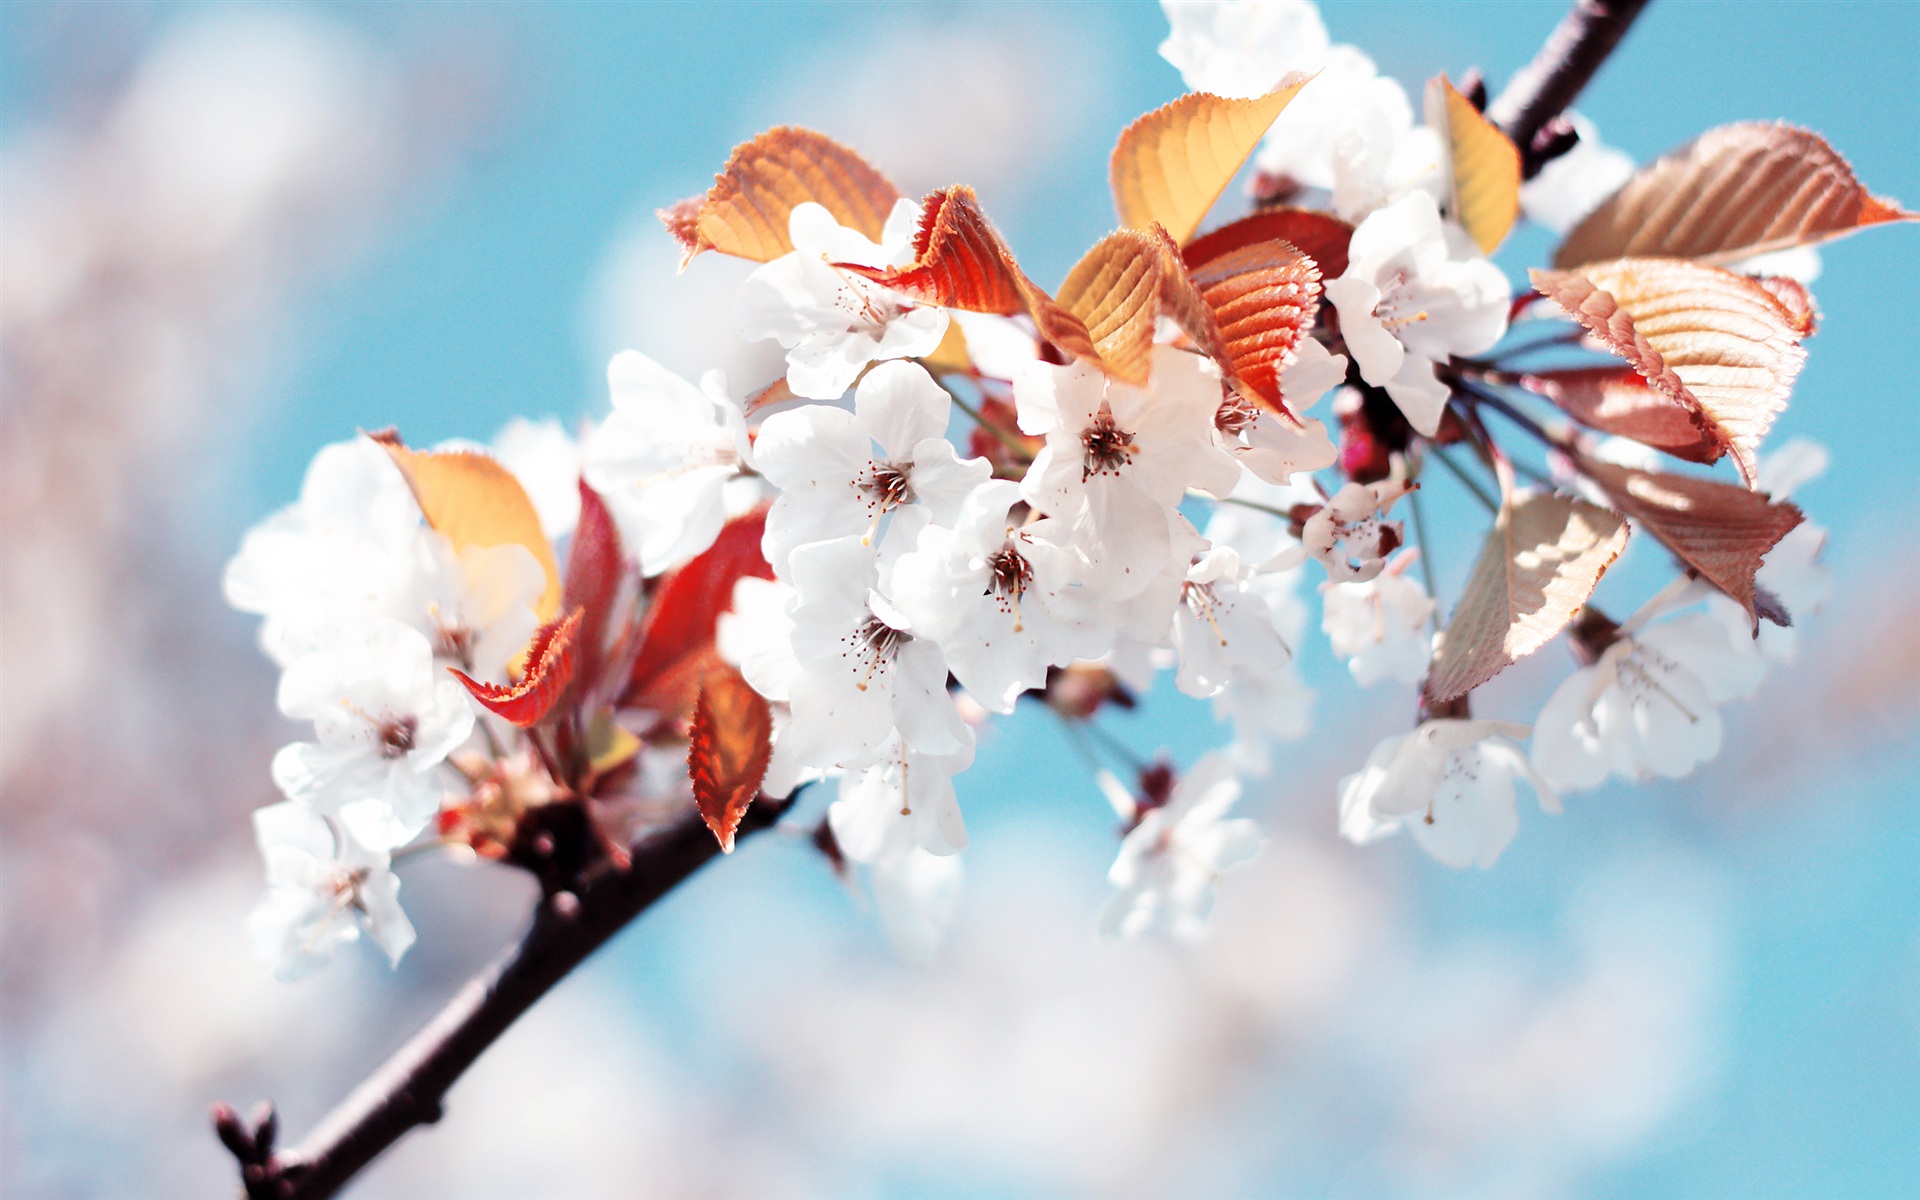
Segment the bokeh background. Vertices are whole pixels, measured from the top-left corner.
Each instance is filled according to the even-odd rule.
[[[260,884],[246,812],[271,798],[269,753],[288,737],[248,620],[222,608],[218,572],[245,527],[290,498],[319,444],[396,422],[412,441],[491,436],[511,415],[598,416],[607,355],[633,345],[686,372],[724,364],[745,387],[777,369],[728,332],[737,265],[708,256],[682,277],[651,209],[702,188],[734,143],[775,122],[809,123],[859,147],[910,191],[971,182],[1037,279],[1053,282],[1111,222],[1104,163],[1121,125],[1179,92],[1154,5],[8,4],[0,8],[0,458],[5,470],[0,776],[0,1190],[17,1197],[215,1196],[231,1189],[231,1165],[205,1128],[207,1102],[273,1096],[297,1136],[519,928],[530,889],[505,871],[416,861],[405,879],[421,942],[396,973],[356,948],[311,982],[282,986],[246,956],[241,924]],[[1111,813],[1050,720],[1036,713],[996,726],[960,787],[970,826],[969,891],[945,953],[928,967],[895,962],[863,897],[839,885],[800,837],[763,836],[677,893],[551,996],[454,1091],[443,1123],[406,1141],[352,1192],[359,1197],[1523,1196],[1908,1196],[1920,1193],[1920,438],[1912,365],[1920,307],[1920,228],[1888,228],[1830,247],[1816,292],[1826,319],[1778,437],[1809,435],[1833,448],[1833,470],[1796,497],[1830,528],[1835,598],[1806,628],[1801,659],[1731,715],[1726,753],[1686,781],[1575,796],[1559,818],[1532,813],[1495,871],[1447,872],[1403,839],[1360,851],[1333,837],[1333,783],[1412,713],[1407,694],[1356,690],[1322,650],[1306,664],[1322,699],[1317,726],[1248,797],[1271,842],[1224,884],[1214,939],[1197,949],[1098,942],[1091,927],[1115,844]],[[1920,203],[1920,8],[1902,4],[1657,2],[1581,104],[1610,140],[1644,160],[1721,121],[1782,117],[1826,133],[1875,189]],[[1325,3],[1327,25],[1407,83],[1480,65],[1497,87],[1559,19],[1561,3]],[[1114,729],[1187,760],[1223,735],[1171,688]],[[1556,648],[1500,682],[1488,708],[1524,715],[1567,667]],[[1440,538],[1443,590],[1464,571],[1476,533],[1465,520]],[[1501,257],[1516,277],[1549,243],[1524,233]]]

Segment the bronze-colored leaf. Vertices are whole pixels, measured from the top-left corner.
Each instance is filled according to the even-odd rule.
[[[715,646],[720,619],[731,608],[736,584],[742,577],[773,578],[773,573],[761,550],[768,508],[762,506],[727,522],[708,549],[659,578],[644,616],[621,707],[645,710],[666,721],[682,719],[691,712],[700,679],[720,660]]]
[[[1427,123],[1440,133],[1447,150],[1448,210],[1485,254],[1493,254],[1517,219],[1520,211],[1521,157],[1517,147],[1441,74],[1428,82],[1425,99]]]
[[[1353,226],[1333,216],[1313,210],[1283,207],[1264,210],[1223,226],[1189,242],[1181,251],[1188,267],[1197,269],[1213,258],[1255,242],[1286,241],[1314,261],[1323,280],[1338,278],[1346,272]]]
[[[1206,93],[1190,93],[1140,118],[1123,131],[1110,160],[1110,180],[1122,225],[1144,231],[1157,222],[1178,242],[1186,242],[1277,117],[1309,79],[1295,73],[1266,95],[1247,99],[1230,99]]]
[[[1572,418],[1591,429],[1628,438],[1691,462],[1711,463],[1723,454],[1723,440],[1700,410],[1650,386],[1634,368],[1609,366],[1548,371],[1521,377],[1521,385],[1549,399]]]
[[[562,582],[555,554],[543,531],[538,514],[520,482],[510,471],[488,455],[470,451],[416,451],[405,446],[395,431],[371,435],[385,447],[402,472],[430,527],[447,537],[457,552],[470,546],[525,545],[546,574],[547,586],[535,611],[542,621],[552,620],[561,605]]]
[[[1106,369],[1112,376],[1143,387],[1149,378],[1156,321],[1162,312],[1166,278],[1165,254],[1154,233],[1123,228],[1100,240],[1072,269],[1056,295],[1059,303],[1084,323]]]
[[[1735,458],[1747,486],[1754,486],[1758,446],[1785,403],[1806,355],[1798,344],[1797,319],[1758,281],[1722,269],[1675,259],[1624,259],[1587,265],[1572,272],[1533,271],[1534,287],[1572,315],[1612,352],[1625,359],[1656,389],[1699,412]]]
[[[448,668],[480,704],[518,727],[532,727],[545,718],[574,676],[579,656],[578,636],[583,614],[578,608],[563,619],[538,628],[525,651],[526,669],[518,682],[507,686],[478,681],[456,668]]]
[[[1896,202],[1870,195],[1847,163],[1820,135],[1782,123],[1750,122],[1719,127],[1642,169],[1568,235],[1554,254],[1554,265],[1561,268],[1621,257],[1673,257],[1725,264],[1770,251],[1825,241],[1874,224],[1917,219]]]
[[[726,165],[704,198],[683,200],[658,212],[662,221],[683,247],[682,266],[708,248],[761,263],[793,251],[788,222],[794,208],[808,201],[822,204],[841,224],[879,242],[888,215],[902,194],[886,177],[851,150],[814,130],[780,125],[735,148]]]
[[[701,680],[690,729],[688,767],[698,811],[726,854],[731,852],[740,821],[758,791],[769,764],[772,727],[770,706],[733,667],[720,663],[711,668]]]
[[[1804,519],[1801,511],[1789,502],[1771,502],[1766,495],[1712,480],[1685,475],[1649,472],[1584,458],[1579,465],[1583,473],[1606,493],[1610,505],[1669,548],[1683,563],[1741,604],[1757,626],[1754,577],[1768,551]]]
[[[1441,703],[1459,698],[1554,637],[1584,604],[1607,569],[1618,557],[1629,535],[1618,515],[1591,503],[1555,494],[1518,493],[1503,507],[1472,570],[1448,626],[1440,636],[1425,692],[1429,703]]]
[[[1217,322],[1226,356],[1223,366],[1244,396],[1290,419],[1294,417],[1283,396],[1281,373],[1292,350],[1316,319],[1322,278],[1313,261],[1288,242],[1275,240],[1249,243],[1214,257],[1192,270],[1192,277]]]

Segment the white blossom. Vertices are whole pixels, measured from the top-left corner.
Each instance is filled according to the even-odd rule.
[[[1330,39],[1313,0],[1161,0],[1171,30],[1158,49],[1161,56],[1180,71],[1188,90],[1242,99],[1266,94],[1289,72],[1317,70],[1327,54]]]
[[[1204,699],[1217,694],[1236,678],[1263,678],[1283,670],[1293,657],[1292,648],[1276,626],[1273,609],[1256,585],[1256,571],[1230,546],[1214,546],[1196,560],[1183,579],[1180,603],[1173,617],[1173,642],[1180,658],[1176,684],[1186,694]]]
[[[905,962],[927,962],[936,954],[956,916],[964,885],[964,872],[960,855],[937,855],[918,849],[873,863],[869,874],[876,906],[895,951]]]
[[[1449,396],[1449,388],[1435,376],[1435,367],[1456,354],[1469,355],[1488,351],[1504,334],[1512,292],[1502,272],[1482,257],[1458,227],[1443,223],[1432,196],[1417,191],[1368,216],[1354,231],[1347,272],[1324,286],[1326,294],[1338,311],[1342,335],[1366,382],[1385,388],[1417,431],[1429,437],[1436,433]]]
[[[397,621],[382,618],[346,627],[329,648],[304,655],[288,665],[280,681],[278,703],[285,716],[313,721],[317,741],[291,743],[276,754],[272,766],[274,780],[286,796],[320,812],[338,815],[353,838],[379,851],[411,841],[436,815],[445,791],[441,764],[472,732],[475,714],[463,687],[434,664],[432,647],[421,633]]]
[[[1621,150],[1603,144],[1593,123],[1576,112],[1568,111],[1579,140],[1565,153],[1545,164],[1536,176],[1522,185],[1519,198],[1526,218],[1558,235],[1564,235],[1630,179],[1636,170],[1633,159]]]
[[[788,350],[788,384],[796,396],[824,400],[839,399],[870,362],[932,354],[946,333],[949,317],[943,309],[920,306],[837,264],[882,268],[902,267],[913,262],[913,239],[921,212],[911,200],[900,199],[891,211],[878,244],[839,224],[825,207],[809,201],[793,209],[788,226],[794,251],[757,269],[741,287],[736,309],[742,334],[750,340],[773,338]]]
[[[506,683],[508,665],[522,652],[540,624],[535,609],[548,584],[545,570],[524,545],[468,546],[456,552],[448,538],[422,526],[415,540],[411,567],[390,612],[427,635],[438,660],[488,682]]]
[[[946,435],[952,400],[921,365],[896,361],[875,367],[858,385],[853,412],[818,404],[771,415],[762,425],[755,446],[755,465],[779,493],[768,515],[763,550],[777,573],[783,573],[796,546],[854,535],[870,545],[886,516],[908,506],[922,506],[935,524],[951,524],[968,494],[992,474],[986,459],[960,459]]]
[[[1330,354],[1318,340],[1304,336],[1295,347],[1281,373],[1281,394],[1292,415],[1291,419],[1235,394],[1223,401],[1215,416],[1216,442],[1245,467],[1270,484],[1284,484],[1297,472],[1317,470],[1332,464],[1339,454],[1322,422],[1304,415],[1322,395],[1345,380],[1347,357]]]
[[[828,820],[837,842],[848,858],[861,863],[876,863],[899,857],[917,848],[938,855],[954,855],[966,847],[967,835],[952,778],[971,764],[974,746],[969,732],[960,751],[946,755],[920,755],[897,741],[883,747],[876,762],[841,775],[837,800],[829,807]]]
[[[1428,626],[1436,606],[1419,582],[1407,572],[1419,552],[1411,548],[1402,551],[1381,573],[1365,581],[1328,582],[1322,585],[1323,629],[1335,653],[1345,659],[1355,681],[1365,688],[1390,677],[1404,683],[1417,683],[1426,675],[1431,655],[1431,632]]]
[[[514,416],[497,433],[488,452],[515,476],[527,493],[539,517],[544,535],[552,541],[569,535],[576,526],[580,508],[579,483],[582,467],[582,446],[557,418],[549,417],[536,421]]]
[[[355,940],[363,929],[395,965],[415,940],[415,931],[398,902],[399,881],[391,871],[387,852],[363,847],[325,817],[298,803],[282,802],[256,810],[253,818],[257,843],[264,860],[268,891],[249,917],[248,930],[254,953],[284,980],[299,979],[327,961],[338,944]]]
[[[1437,204],[1445,193],[1447,164],[1443,140],[1431,125],[1415,125],[1411,103],[1397,81],[1372,73],[1372,64],[1360,56],[1344,65],[1341,113],[1331,140],[1332,208],[1342,219],[1356,224],[1403,201],[1421,197]]]
[[[1534,769],[1515,739],[1526,736],[1527,727],[1503,721],[1460,719],[1428,720],[1412,733],[1387,738],[1374,748],[1361,771],[1343,779],[1340,785],[1340,830],[1348,840],[1364,845],[1407,827],[1421,847],[1438,861],[1455,868],[1492,866],[1519,829],[1514,780],[1525,778],[1534,789],[1544,811],[1559,812],[1559,798]]]
[[[1255,566],[1246,588],[1265,603],[1269,620],[1284,645],[1298,648],[1309,615],[1299,593],[1298,542],[1290,535],[1286,520],[1245,503],[1220,504],[1208,522],[1204,535],[1215,547],[1231,547],[1243,562]],[[1230,748],[1237,766],[1248,773],[1263,774],[1271,767],[1269,742],[1297,740],[1310,729],[1315,694],[1303,681],[1292,655],[1284,662],[1260,672],[1235,672],[1213,700],[1215,717],[1232,723],[1235,736]],[[1281,513],[1318,496],[1310,486],[1272,485],[1247,472],[1231,496]],[[1274,568],[1275,561],[1292,564]]]
[[[626,350],[610,360],[607,373],[613,412],[587,439],[583,448],[585,479],[606,501],[628,550],[639,558],[644,575],[655,575],[683,563],[709,547],[731,514],[727,486],[751,460],[744,411],[727,393],[723,375],[708,371],[697,388],[640,353]]]
[[[1107,878],[1116,890],[1101,911],[1098,928],[1106,936],[1134,937],[1157,931],[1191,942],[1204,934],[1216,897],[1216,884],[1221,873],[1254,857],[1262,841],[1253,821],[1227,817],[1242,792],[1229,757],[1217,751],[1202,756],[1174,785],[1164,804],[1139,813],[1137,800],[1104,771],[1100,784],[1130,829]]]
[[[1390,479],[1368,484],[1348,481],[1303,523],[1300,554],[1320,560],[1333,582],[1365,582],[1378,576],[1386,566],[1386,557],[1403,543],[1400,523],[1382,520],[1400,498],[1413,489],[1411,485]]]

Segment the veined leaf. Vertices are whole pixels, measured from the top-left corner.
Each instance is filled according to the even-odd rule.
[[[658,211],[659,218],[683,248],[682,268],[700,252],[711,249],[753,261],[768,262],[792,251],[788,221],[794,207],[809,201],[821,204],[842,224],[878,242],[888,215],[902,193],[888,179],[855,152],[815,131],[780,125],[735,148],[722,172],[704,197],[686,199]]]
[[[1425,97],[1426,122],[1441,134],[1448,153],[1449,211],[1485,253],[1493,254],[1519,216],[1522,167],[1519,149],[1441,74],[1428,82]]]
[[[1085,325],[1104,366],[1111,375],[1138,386],[1145,386],[1150,373],[1151,353],[1157,319],[1162,314],[1169,289],[1167,254],[1160,239],[1166,236],[1157,229],[1150,232],[1122,229],[1100,240],[1072,269],[1058,291],[1057,301]]]
[[[1455,700],[1546,643],[1562,629],[1591,595],[1601,576],[1620,554],[1629,535],[1618,515],[1596,505],[1560,495],[1517,493],[1501,511],[1466,584],[1450,622],[1440,638],[1425,691],[1430,704]]]
[[[711,668],[700,681],[690,732],[688,769],[698,810],[725,853],[731,853],[739,823],[759,789],[769,763],[772,726],[770,706],[734,668],[723,663]]]
[[[714,644],[720,617],[731,608],[734,586],[741,577],[774,578],[761,549],[767,510],[763,507],[726,523],[710,549],[662,576],[646,614],[621,707],[647,709],[664,718],[683,717],[692,710],[700,679],[719,659]]]
[[[562,585],[555,554],[544,533],[537,512],[519,481],[508,469],[486,454],[469,451],[416,451],[405,446],[395,431],[370,435],[385,447],[405,477],[430,527],[447,537],[457,552],[469,546],[523,545],[530,551],[545,573],[548,582],[535,611],[542,621],[550,621],[560,609]]]
[[[550,711],[574,676],[578,657],[577,635],[581,624],[581,612],[575,609],[565,619],[547,624],[536,631],[525,652],[526,668],[522,678],[515,684],[502,685],[480,682],[456,668],[448,668],[480,704],[517,726],[529,727],[539,723]]]
[[[1187,240],[1278,116],[1309,79],[1295,73],[1266,95],[1247,99],[1230,99],[1206,93],[1190,93],[1140,118],[1123,131],[1110,160],[1110,178],[1121,224],[1143,230],[1158,222],[1179,243]]]
[[[1353,226],[1331,215],[1313,210],[1283,207],[1260,211],[1214,230],[1188,243],[1181,252],[1189,268],[1198,269],[1214,258],[1255,242],[1286,241],[1313,260],[1323,280],[1338,278],[1346,272]]]
[[[1613,507],[1669,548],[1682,562],[1741,604],[1758,629],[1754,577],[1768,551],[1804,519],[1800,510],[1789,502],[1771,502],[1766,495],[1712,480],[1683,475],[1642,471],[1587,458],[1581,461],[1580,470],[1605,492]]]
[[[1611,351],[1626,360],[1656,389],[1700,413],[1725,450],[1732,453],[1749,488],[1755,485],[1757,448],[1786,401],[1805,357],[1795,329],[1802,322],[1757,281],[1725,270],[1676,259],[1622,259],[1588,265],[1571,272],[1532,271],[1534,287],[1572,315]]]
[[[1226,356],[1222,365],[1244,396],[1298,423],[1285,403],[1280,376],[1288,356],[1315,320],[1320,300],[1321,274],[1311,259],[1286,241],[1273,240],[1248,243],[1211,258],[1193,269],[1192,277],[1217,323]]]
[[[1770,251],[1828,240],[1874,224],[1917,219],[1894,201],[1870,195],[1844,159],[1818,134],[1781,123],[1751,122],[1718,127],[1642,169],[1568,235],[1554,254],[1556,268],[1624,257],[1671,257],[1725,264]]]
[[[1601,432],[1626,437],[1688,461],[1710,464],[1723,454],[1724,440],[1699,409],[1650,386],[1635,368],[1610,366],[1548,371],[1522,377],[1521,385],[1545,397],[1581,424]]]

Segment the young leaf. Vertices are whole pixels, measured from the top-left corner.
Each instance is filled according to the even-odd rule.
[[[736,148],[705,197],[685,199],[656,214],[683,248],[682,268],[696,255],[708,249],[763,263],[792,252],[788,220],[794,207],[809,201],[821,204],[842,224],[878,242],[889,213],[901,194],[895,185],[852,150],[815,131],[785,125],[768,130]]]
[[[571,540],[563,591],[563,608],[581,615],[576,641],[578,658],[576,673],[583,695],[598,685],[610,619],[621,592],[626,569],[617,526],[599,493],[582,480],[578,481],[580,516]]]
[[[1804,519],[1793,504],[1771,502],[1766,495],[1712,480],[1683,475],[1641,471],[1588,458],[1580,462],[1581,472],[1604,491],[1613,507],[1669,548],[1683,563],[1740,603],[1758,628],[1754,577],[1767,552]]]
[[[1653,387],[1701,415],[1724,449],[1732,453],[1749,488],[1755,484],[1757,447],[1786,402],[1805,357],[1795,330],[1799,320],[1755,280],[1729,271],[1675,259],[1624,259],[1588,265],[1572,272],[1532,271],[1534,287],[1577,319],[1611,351],[1628,361]],[[1717,461],[1717,452],[1701,461]]]
[[[1283,397],[1280,376],[1287,357],[1316,318],[1322,278],[1313,261],[1286,241],[1252,242],[1211,258],[1193,270],[1192,277],[1217,323],[1227,356],[1222,364],[1244,395],[1276,412],[1292,417]]]
[[[732,851],[738,825],[759,789],[768,767],[772,726],[769,705],[736,670],[722,662],[706,672],[700,682],[690,730],[688,769],[698,810],[726,854]]]
[[[520,727],[532,727],[546,716],[574,676],[578,659],[577,640],[583,614],[577,609],[562,620],[549,623],[537,630],[525,653],[527,665],[522,678],[512,686],[479,682],[456,668],[449,668],[476,700],[489,710]]]
[[[552,619],[560,609],[562,585],[556,559],[533,504],[512,472],[487,455],[470,451],[419,452],[406,447],[394,431],[370,435],[384,446],[402,472],[430,527],[447,537],[457,552],[469,546],[524,545],[544,570],[548,584],[535,611],[544,622]]]
[[[1448,210],[1486,254],[1493,254],[1519,216],[1522,167],[1519,149],[1441,74],[1428,82],[1425,96],[1426,122],[1440,133],[1447,149],[1450,196]]]
[[[971,187],[957,186],[930,194],[923,203],[921,223],[916,233],[914,261],[901,269],[882,269],[842,263],[837,266],[928,303],[959,310],[999,314],[1029,313],[1042,337],[1070,356],[1099,361],[1099,355],[1085,325],[1028,278],[984,214]]]
[[[1255,242],[1285,241],[1312,259],[1323,280],[1338,278],[1346,272],[1353,226],[1330,215],[1313,210],[1283,207],[1261,211],[1221,227],[1191,241],[1181,251],[1188,266],[1196,270],[1214,258]]]
[[[1190,93],[1138,119],[1123,132],[1110,159],[1110,178],[1121,224],[1143,230],[1160,223],[1178,243],[1187,240],[1281,112],[1309,79],[1296,73],[1267,94],[1249,99],[1230,99],[1206,93]]]
[[[1426,700],[1436,704],[1457,699],[1548,642],[1588,600],[1602,575],[1619,556],[1628,536],[1625,524],[1612,512],[1584,501],[1552,494],[1519,493],[1502,509],[1464,588],[1451,620],[1439,639],[1426,688]]]
[[[1601,432],[1626,437],[1688,461],[1710,464],[1723,454],[1723,439],[1700,410],[1650,386],[1632,367],[1592,367],[1550,371],[1521,377],[1521,385],[1545,397],[1581,424]]]
[[[726,523],[711,548],[661,578],[646,615],[621,707],[647,709],[663,717],[682,717],[691,710],[701,677],[719,659],[713,645],[721,615],[731,608],[734,585],[741,577],[752,576],[771,579],[774,575],[761,550],[767,510],[763,507]]]
[[[1099,241],[1073,268],[1058,291],[1057,301],[1085,325],[1107,372],[1136,386],[1147,383],[1155,326],[1170,297],[1167,250],[1163,244],[1166,235],[1157,229],[1150,232],[1128,229],[1118,230]],[[1186,315],[1190,321],[1195,317],[1191,308]],[[1192,306],[1203,312],[1204,304]]]
[[[1780,123],[1752,122],[1719,127],[1641,170],[1569,234],[1554,254],[1554,266],[1562,268],[1622,257],[1673,257],[1725,264],[1765,252],[1825,241],[1873,224],[1917,219],[1894,201],[1869,194],[1843,158],[1819,134]]]

